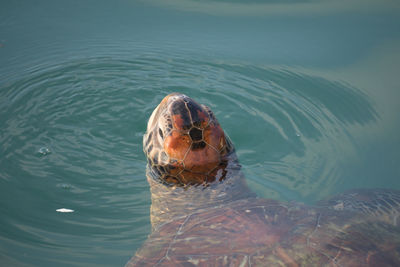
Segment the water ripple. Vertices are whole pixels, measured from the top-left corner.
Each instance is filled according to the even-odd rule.
[[[73,60],[56,65],[42,64],[31,68],[24,76],[3,84],[0,93],[1,130],[0,135],[0,169],[1,193],[6,202],[2,207],[1,227],[8,232],[0,238],[8,244],[24,247],[30,262],[40,262],[34,255],[43,255],[50,247],[54,254],[47,260],[84,266],[102,252],[105,257],[125,257],[141,244],[149,230],[149,196],[145,173],[145,160],[142,152],[141,139],[148,118],[153,109],[165,95],[173,91],[180,91],[211,107],[235,144],[250,185],[259,195],[290,200],[312,200],[325,193],[329,186],[338,182],[339,173],[336,160],[345,151],[352,151],[351,135],[347,131],[347,125],[365,125],[377,119],[377,115],[367,96],[347,84],[284,68],[269,68],[221,62],[213,62],[152,54],[143,54],[138,56],[124,57],[107,56]],[[74,213],[59,213],[55,210],[64,207],[72,209]],[[99,250],[93,250],[92,244],[99,244]],[[74,259],[68,259],[67,247]]]

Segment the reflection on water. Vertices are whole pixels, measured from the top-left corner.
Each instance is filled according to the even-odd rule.
[[[255,16],[270,15],[286,15],[290,14],[303,15],[317,15],[349,11],[363,12],[371,13],[368,11],[382,9],[386,10],[391,9],[399,9],[400,7],[396,2],[388,0],[379,1],[377,0],[340,0],[336,1],[316,0],[285,0],[281,1],[273,0],[252,0],[248,1],[234,0],[208,0],[204,1],[194,0],[172,0],[167,2],[160,0],[149,0],[148,2],[158,5],[165,6],[186,11],[199,12],[215,15]]]
[[[301,3],[314,2],[318,0],[284,0],[280,1],[274,0],[250,0],[245,2],[247,3],[245,4],[264,4],[281,3],[288,4]],[[243,3],[243,1],[237,0],[208,0],[202,1],[196,0],[192,0],[192,2],[201,2],[218,3],[223,2],[233,4]]]

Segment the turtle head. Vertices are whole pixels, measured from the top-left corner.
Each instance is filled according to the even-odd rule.
[[[183,94],[175,93],[166,96],[154,110],[149,120],[146,133],[144,134],[143,143],[144,152],[147,156],[150,175],[155,179],[167,184],[176,185],[207,184],[216,180],[223,180],[225,177],[225,168],[230,155],[234,154],[234,148],[228,137],[227,137],[211,111],[207,106],[199,104],[189,97]]]

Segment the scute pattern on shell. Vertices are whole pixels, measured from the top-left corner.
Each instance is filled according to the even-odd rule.
[[[206,266],[362,266],[399,266],[400,262],[400,231],[398,227],[388,225],[372,217],[347,211],[339,212],[327,209],[312,209],[301,204],[290,203],[285,205],[274,200],[256,199],[248,199],[233,202],[226,205],[199,211],[177,219],[163,226],[151,235],[148,240],[127,266]]]

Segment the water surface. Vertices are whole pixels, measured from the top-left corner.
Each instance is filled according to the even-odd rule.
[[[241,1],[158,1],[43,1],[36,3],[21,0],[3,2],[0,11],[0,209],[0,264],[7,266],[122,266],[146,238],[150,230],[149,212],[150,198],[148,185],[145,179],[145,160],[142,150],[142,137],[150,113],[166,94],[176,91],[187,94],[199,102],[210,106],[235,145],[250,187],[261,197],[310,203],[350,188],[400,188],[400,121],[399,117],[400,21],[399,5],[391,1],[304,1],[253,1],[245,6]],[[70,213],[56,212],[61,208],[75,210]]]

